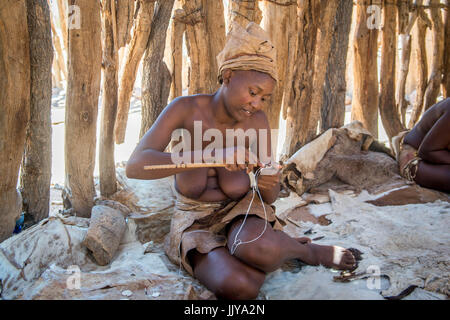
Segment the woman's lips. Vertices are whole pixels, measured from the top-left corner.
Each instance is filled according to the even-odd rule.
[[[252,114],[253,113],[249,111],[244,108],[243,107],[241,111],[247,116],[250,117]]]

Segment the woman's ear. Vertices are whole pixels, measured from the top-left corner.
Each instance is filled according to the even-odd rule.
[[[233,71],[231,69],[228,69],[224,70],[222,77],[223,79],[223,83],[227,85],[228,84],[229,84]]]

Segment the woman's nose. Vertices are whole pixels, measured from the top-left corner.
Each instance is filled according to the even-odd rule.
[[[251,104],[252,108],[256,111],[258,111],[262,109],[263,102],[262,104],[262,99],[258,97],[254,97],[256,98],[252,99]]]

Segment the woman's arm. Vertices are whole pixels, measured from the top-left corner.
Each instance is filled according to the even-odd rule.
[[[147,180],[159,179],[192,169],[174,169],[152,170],[144,170],[144,166],[154,165],[175,164],[172,160],[172,154],[164,151],[171,140],[172,134],[175,130],[184,127],[184,120],[188,115],[191,108],[187,97],[181,97],[174,100],[165,108],[151,128],[143,137],[138,144],[127,163],[126,170],[127,178]],[[193,157],[192,151],[188,157]]]

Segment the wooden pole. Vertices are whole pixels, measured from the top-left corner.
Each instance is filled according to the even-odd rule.
[[[103,57],[102,99],[101,120],[99,152],[99,158],[100,192],[102,196],[109,197],[117,191],[114,156],[114,127],[117,109],[118,85],[118,50],[117,27],[115,0],[102,0],[102,23],[103,31],[102,35]]]
[[[314,73],[313,88],[317,88],[317,90],[313,90],[310,115],[308,123],[308,128],[306,133],[305,144],[317,137],[321,119],[321,115],[323,100],[323,85],[325,81],[330,53],[333,39],[334,27],[334,23],[339,2],[340,1],[326,1],[326,6],[321,5],[320,10],[325,11],[321,14],[321,18],[318,25],[317,46],[319,48],[316,52]]]
[[[320,1],[316,1],[298,0],[298,34],[296,58],[293,68],[292,93],[289,99],[288,106],[286,110],[286,138],[283,147],[283,157],[289,157],[305,144],[306,140],[307,126],[310,114],[313,90],[314,64],[315,60],[317,28],[317,24],[319,20],[318,11]]]
[[[397,91],[396,93],[397,109],[401,116],[401,121],[404,126],[406,126],[406,110],[408,106],[405,96],[407,77],[409,72],[409,68],[411,55],[411,46],[412,42],[411,31],[417,18],[417,10],[414,10],[411,14],[409,11],[413,0],[399,0],[398,20],[399,30],[399,35],[402,47],[402,48],[399,66],[398,81]],[[415,5],[422,5],[423,0],[418,0]]]
[[[347,85],[345,76],[347,64],[347,58],[353,9],[353,0],[338,0],[339,3],[334,24],[334,31],[332,44],[329,57],[323,92],[323,101],[321,109],[321,133],[331,128],[339,128],[344,125],[345,119],[345,102]]]
[[[446,8],[444,11],[444,20],[445,22],[444,26],[445,30],[445,34],[444,39],[445,39],[444,48],[445,46],[444,53],[444,61],[443,72],[442,89],[444,98],[450,98],[450,0],[446,0]]]
[[[430,16],[432,24],[432,37],[433,41],[432,54],[432,59],[427,87],[425,92],[424,103],[424,111],[425,111],[435,104],[440,91],[442,79],[442,72],[444,53],[444,40],[443,38],[444,34],[441,10],[439,6],[441,0],[430,0]]]
[[[178,97],[182,95],[182,75],[183,55],[182,51],[183,37],[186,27],[185,28],[185,23],[180,21],[180,18],[186,14],[183,9],[180,8],[175,10],[169,26],[168,46],[168,55],[166,60],[168,61],[168,68],[171,74],[171,85],[170,89],[169,102]]]
[[[93,175],[95,163],[96,137],[96,129],[98,110],[98,99],[100,91],[101,67],[102,52],[101,47],[101,28],[100,5],[99,1],[83,0],[71,0],[71,4],[76,5],[80,8],[81,20],[80,28],[72,28],[69,32],[68,73],[68,81],[66,103],[65,132],[65,165],[66,175],[63,195],[65,207],[71,206],[78,216],[90,217],[93,200],[95,195]]]
[[[396,55],[397,49],[396,24],[397,8],[396,4],[397,0],[385,0],[383,8],[383,20],[382,43],[382,52],[380,74],[380,82],[379,105],[380,114],[383,126],[388,136],[389,140],[402,131],[405,131],[400,119],[395,99],[395,87]]]
[[[244,28],[247,26],[249,22],[254,22],[260,24],[262,17],[262,13],[258,6],[258,0],[229,0],[228,9],[228,19],[229,23],[227,33],[231,30],[232,23],[235,22],[239,23]]]
[[[151,30],[152,18],[154,11],[155,1],[153,0],[148,1],[140,0],[140,4],[138,14],[132,32],[131,40],[126,49],[124,60],[124,64],[121,71],[120,80],[118,100],[118,107],[114,131],[115,141],[118,145],[124,142],[130,104],[130,100],[132,95],[138,68],[145,51]]]
[[[423,9],[418,8],[418,17],[415,29],[413,36],[413,41],[415,41],[416,53],[415,52],[416,59],[415,64],[417,68],[416,94],[416,98],[413,105],[413,109],[410,120],[408,123],[408,128],[411,129],[416,124],[419,119],[423,109],[424,98],[427,85],[428,71],[428,66],[426,50],[426,32],[427,26],[431,27],[431,23],[425,13]]]
[[[170,88],[170,73],[166,65],[163,60],[164,55],[167,31],[174,3],[174,0],[166,0],[162,1],[158,1],[158,9],[155,13],[153,19],[149,38],[143,62],[142,93],[142,116],[140,134],[140,139],[148,131],[163,109],[167,104]]]
[[[20,180],[20,185],[23,201],[23,210],[26,215],[25,219],[35,223],[49,216],[52,148],[51,123],[52,71],[53,52],[51,30],[50,11],[46,0],[27,0],[28,27],[30,38],[30,63],[31,76],[30,119],[27,129],[25,148],[22,164]]]
[[[297,2],[289,0],[281,0],[276,3],[268,1],[260,1],[261,9],[263,13],[263,18],[261,22],[262,28],[268,33],[271,40],[277,50],[277,66],[279,78],[271,100],[264,108],[271,129],[279,129],[279,124],[280,113],[283,103],[283,97],[288,94],[292,80],[292,70],[291,66],[293,65],[296,50],[297,32],[297,24],[292,22],[297,19]],[[277,151],[277,137],[274,136],[272,140],[272,149]]]
[[[11,236],[17,220],[21,214],[22,202],[21,196],[16,188],[26,135],[26,128],[30,115],[30,46],[27,20],[26,1],[2,0],[0,7],[0,19],[1,23],[0,34],[0,134],[0,242]]]
[[[368,1],[362,0],[357,0],[356,17],[356,25],[353,43],[353,83],[354,87],[353,92],[351,120],[359,120],[368,131],[376,138],[378,137],[378,65],[377,59],[378,43],[378,26],[374,26],[369,29],[368,24],[369,15],[367,14],[368,6],[375,5],[381,6],[381,1],[372,0]]]

